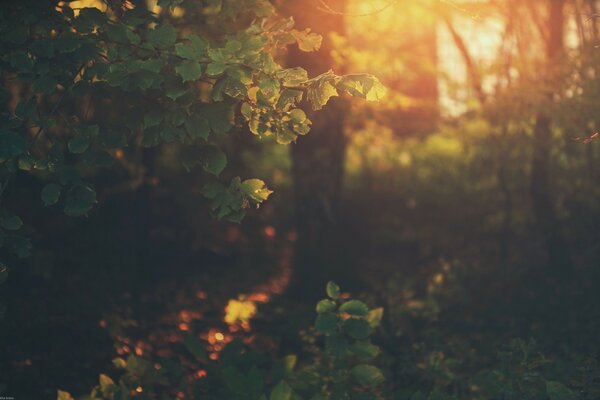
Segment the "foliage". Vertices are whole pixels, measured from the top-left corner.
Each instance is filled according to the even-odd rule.
[[[135,149],[177,142],[186,147],[182,162],[188,170],[199,164],[207,174],[204,192],[212,202],[211,210],[217,218],[240,222],[248,207],[260,205],[272,193],[261,180],[234,178],[228,183],[218,180],[229,160],[223,149],[229,134],[245,125],[258,137],[274,137],[278,143],[290,144],[309,132],[311,122],[299,106],[306,96],[314,109],[322,108],[329,98],[342,92],[376,101],[384,91],[382,85],[371,75],[336,76],[332,72],[310,79],[306,71],[300,67],[284,68],[274,59],[278,52],[290,44],[297,44],[302,51],[316,51],[323,40],[309,29],[294,30],[294,19],[276,16],[274,7],[266,0],[182,1],[159,1],[160,11],[156,14],[141,3],[107,1],[99,8],[71,6],[71,2],[16,2],[6,7],[0,19],[0,69],[4,83],[0,95],[4,105],[0,117],[0,193],[6,195],[6,187],[25,172],[45,183],[39,194],[45,207],[61,207],[66,215],[73,217],[86,216],[99,200],[92,178],[98,170],[109,167],[118,170],[123,158],[135,162]],[[0,211],[0,244],[20,258],[30,254],[31,243],[21,226],[29,225],[3,207]]]
[[[371,310],[359,300],[343,300],[339,298],[339,287],[330,281],[327,287],[328,299],[321,300],[316,307],[318,316],[315,325],[317,332],[324,337],[324,345],[312,359],[299,363],[297,355],[289,355],[269,365],[268,355],[255,352],[236,339],[219,354],[219,361],[208,360],[204,348],[205,344],[192,334],[185,339],[185,346],[201,365],[205,373],[191,386],[187,383],[182,373],[182,366],[173,360],[162,359],[154,361],[133,355],[126,359],[120,358],[113,360],[114,365],[124,373],[117,382],[102,373],[99,378],[99,383],[90,394],[79,399],[125,400],[132,398],[170,398],[168,393],[177,390],[192,393],[193,398],[217,399],[264,400],[381,399],[381,386],[385,379],[383,372],[374,364],[381,350],[371,342],[370,337],[379,324],[383,313],[381,308]],[[58,391],[58,400],[73,398],[67,392]]]

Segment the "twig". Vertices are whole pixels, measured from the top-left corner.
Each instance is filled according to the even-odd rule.
[[[317,7],[318,10],[325,12],[330,14],[339,15],[354,17],[360,17],[373,15],[378,14],[384,11],[399,1],[397,0],[392,0],[386,4],[386,5],[379,9],[371,12],[363,13],[349,13],[341,11],[335,10],[324,0],[318,0],[322,7]]]
[[[71,80],[72,80],[71,84],[65,88],[59,99],[50,112],[49,115],[50,116],[54,115],[58,109],[65,97],[67,92],[73,87],[75,83],[75,79],[81,72],[85,66],[85,64],[82,64],[73,76]],[[37,142],[37,141],[44,129],[44,128],[40,126],[37,133],[36,133],[32,142],[32,148]]]
[[[588,136],[584,136],[572,138],[573,141],[579,141],[585,144],[589,144],[590,143],[594,140],[598,139],[600,137],[600,133],[596,132]]]

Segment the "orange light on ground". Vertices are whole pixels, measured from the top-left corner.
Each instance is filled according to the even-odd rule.
[[[293,242],[295,242],[297,240],[298,236],[296,231],[290,231],[287,235],[287,237],[288,241]]]
[[[143,388],[140,386],[139,386],[135,389],[137,393],[141,393],[143,392]]]
[[[200,379],[206,377],[207,375],[207,371],[205,370],[198,370],[195,374],[196,378]]]
[[[247,299],[243,296],[241,296],[237,299],[230,299],[225,309],[225,315],[224,320],[227,324],[231,325],[239,323],[246,323],[255,315],[257,310],[254,302]]]
[[[143,349],[141,348],[143,347],[137,346],[135,348],[135,354],[138,356],[142,356],[144,353]]]
[[[206,300],[207,298],[208,297],[206,292],[201,290],[200,290],[196,292],[196,297],[201,300]]]
[[[184,322],[190,322],[191,318],[190,312],[186,310],[182,310],[179,314],[179,318]]]
[[[241,239],[242,233],[240,229],[236,226],[233,226],[228,228],[226,234],[226,238],[227,242],[232,243],[234,243]]]
[[[180,323],[178,326],[179,330],[184,331],[189,331],[189,325],[186,323]]]
[[[269,238],[274,238],[276,235],[276,230],[273,226],[267,225],[269,226],[265,226],[263,231],[265,236]]]
[[[124,157],[124,153],[122,149],[116,149],[114,155],[115,159],[119,160],[123,158]]]
[[[211,353],[209,356],[209,357],[211,360],[216,361],[218,358],[218,353]]]
[[[260,303],[267,303],[270,299],[270,295],[264,292],[257,292],[259,293],[254,293],[248,296],[248,300]]]

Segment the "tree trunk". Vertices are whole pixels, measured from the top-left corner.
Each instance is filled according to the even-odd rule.
[[[567,242],[561,230],[549,183],[550,176],[549,169],[552,134],[551,128],[552,120],[547,110],[542,110],[537,114],[533,132],[533,152],[530,187],[533,210],[536,222],[542,236],[549,259],[548,264],[552,278],[559,279],[567,275],[572,267],[570,255]],[[557,74],[555,68],[563,52],[564,24],[564,0],[548,0],[549,11],[547,24],[546,49],[546,68],[547,78],[550,83]],[[552,101],[550,94],[548,101]]]
[[[306,137],[302,137],[292,146],[295,216],[298,238],[296,243],[295,268],[292,284],[292,290],[303,295],[322,293],[325,283],[329,280],[335,280],[342,283],[349,274],[344,269],[345,262],[341,258],[340,244],[338,238],[337,226],[344,169],[345,152],[347,143],[345,135],[345,118],[349,105],[345,98],[336,97],[331,99],[324,109],[314,113],[309,113],[309,117],[313,122],[311,131]],[[323,46],[318,52],[304,53],[295,48],[291,49],[288,55],[288,65],[305,67],[311,76],[323,73],[332,68],[339,74],[345,72],[334,65],[331,42],[328,36],[332,33],[344,35],[344,15],[328,13],[319,10],[319,1],[315,0],[298,1],[291,0],[284,3],[284,10],[294,17],[298,29],[309,27],[323,36]],[[333,10],[342,12],[345,8],[345,0],[327,1]]]

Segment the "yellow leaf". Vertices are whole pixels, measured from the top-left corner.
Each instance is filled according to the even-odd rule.
[[[65,391],[57,390],[57,400],[74,400],[74,399],[71,394]]]
[[[256,313],[256,306],[254,302],[245,299],[240,296],[239,300],[231,299],[228,304],[225,310],[225,316],[224,320],[227,324],[232,325],[238,323],[248,322]]]

